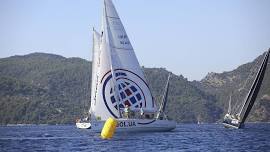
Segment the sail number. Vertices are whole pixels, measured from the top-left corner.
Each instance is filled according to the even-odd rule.
[[[128,38],[127,35],[118,35],[119,40],[120,39],[124,39]]]
[[[129,127],[136,126],[136,123],[133,121],[124,122],[126,121],[120,121],[119,123],[118,121],[117,127]]]
[[[130,43],[128,40],[128,39],[127,35],[123,34],[125,35],[118,35],[119,41],[120,39],[120,44],[125,45],[129,45]]]

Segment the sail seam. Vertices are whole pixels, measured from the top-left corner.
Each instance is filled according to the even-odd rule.
[[[134,50],[132,49],[120,48],[112,46],[114,47],[112,48],[123,50]]]
[[[118,17],[107,16],[105,17],[116,19],[121,19]]]

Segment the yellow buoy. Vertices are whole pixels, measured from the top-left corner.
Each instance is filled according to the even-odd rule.
[[[117,120],[116,120],[112,118],[108,118],[105,123],[104,125],[101,133],[101,137],[104,139],[109,139],[113,137],[117,124]]]

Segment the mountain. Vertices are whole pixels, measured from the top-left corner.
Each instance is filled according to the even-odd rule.
[[[194,86],[193,86],[191,82],[187,81],[187,79],[182,76],[178,76],[173,74],[170,81],[169,95],[167,109],[167,114],[173,119],[179,122],[188,122],[188,123],[200,121],[209,122],[213,122],[217,121],[220,117],[220,113],[222,112],[220,108],[216,106],[216,101],[214,97],[205,93]],[[164,69],[160,68],[145,68],[144,71],[155,99],[158,101],[160,101],[163,94],[165,85],[169,72]]]
[[[228,106],[229,97],[232,96],[232,106],[234,111],[239,112],[240,107],[244,101],[245,98],[253,82],[259,68],[262,62],[264,54],[258,57],[253,61],[249,63],[244,64],[232,71],[220,73],[209,73],[205,78],[200,81],[194,81],[193,84],[195,86],[206,93],[214,96],[217,100],[218,107],[221,107],[223,111],[223,116],[227,112]],[[249,117],[248,121],[269,121],[270,111],[270,102],[269,98],[270,94],[270,69],[268,66],[261,88],[254,106]]]
[[[41,53],[33,53],[22,56],[14,56],[0,59],[0,124],[34,123],[38,124],[43,123],[55,124],[74,123],[75,119],[83,115],[88,109],[90,104],[91,66],[91,62],[78,58],[67,58],[57,55]],[[169,117],[180,122],[186,122],[191,123],[199,121],[202,122],[215,122],[220,121],[224,113],[227,109],[228,96],[231,90],[234,90],[244,83],[256,61],[260,61],[263,56],[259,56],[255,61],[245,64],[230,72],[219,73],[210,73],[201,81],[189,81],[181,75],[172,74],[167,111]],[[143,68],[143,70],[155,99],[159,103],[164,90],[165,82],[170,72],[163,68]],[[270,88],[269,72],[268,70],[262,91],[259,96],[261,100],[257,102],[251,116],[251,121],[269,121],[270,106],[269,102]]]
[[[1,88],[0,95],[0,104],[5,106],[0,107],[0,124],[15,123],[52,123],[52,124],[73,122],[83,111],[84,107],[86,107],[85,103],[89,103],[89,95],[90,90],[88,86],[90,85],[89,77],[91,69],[91,63],[79,58],[65,58],[57,55],[38,53],[35,53],[23,56],[14,56],[0,60],[0,84]]]

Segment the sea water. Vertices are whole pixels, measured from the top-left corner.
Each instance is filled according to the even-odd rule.
[[[270,151],[270,123],[251,123],[251,124],[247,124],[245,129],[226,129],[220,124],[178,124],[176,129],[170,132],[128,133],[115,134],[113,138],[109,140],[104,140],[100,138],[100,134],[92,132],[88,130],[77,129],[74,125],[61,125],[51,126],[47,125],[27,126],[4,126],[0,127],[0,152],[27,151],[61,151],[65,152],[70,151],[104,151],[108,152],[119,151],[143,151],[147,152],[152,151],[222,151],[226,152],[239,151]]]

